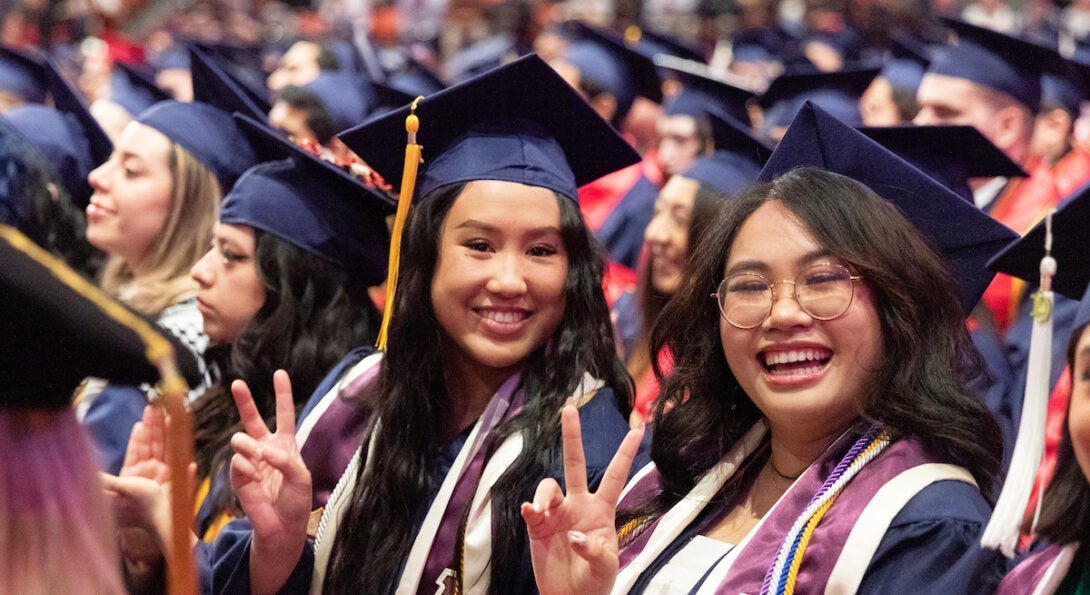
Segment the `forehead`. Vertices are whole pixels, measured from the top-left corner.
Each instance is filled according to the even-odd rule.
[[[689,115],[679,114],[660,117],[657,123],[657,128],[660,134],[667,134],[687,136],[692,136],[696,134],[697,130],[697,124],[695,119]]]
[[[821,250],[822,246],[815,240],[806,224],[780,201],[774,200],[764,204],[752,213],[740,226],[730,246],[726,264],[728,268],[741,261],[765,263],[770,266],[795,263],[798,259]]]
[[[158,130],[136,121],[131,121],[124,128],[115,145],[116,150],[149,158],[156,157],[167,159],[172,143],[168,137]]]
[[[496,180],[475,180],[468,183],[455,200],[446,218],[445,225],[459,225],[468,220],[497,225],[501,230],[510,229],[516,226],[549,226],[559,228],[560,213],[557,196],[552,190],[513,182]]]
[[[941,104],[958,105],[965,109],[987,105],[987,90],[977,83],[966,79],[928,72],[924,75],[917,93],[917,98],[920,104]]]

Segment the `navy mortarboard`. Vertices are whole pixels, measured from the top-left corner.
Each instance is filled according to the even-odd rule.
[[[160,372],[153,360],[163,357],[172,365],[194,386],[199,382],[199,373],[190,351],[174,344],[151,323],[107,296],[92,284],[12,228],[0,224],[0,306],[5,314],[0,319],[0,345],[4,354],[0,404],[7,407],[68,407],[77,386],[88,376],[106,377],[134,384],[158,381]]]
[[[536,55],[529,55],[340,134],[341,140],[393,186],[401,189],[390,257],[387,303],[377,345],[383,349],[397,285],[400,236],[413,197],[427,197],[432,191],[451,184],[481,180],[506,181],[548,189],[576,202],[578,187],[641,160],[637,152],[620,137],[560,75]],[[389,150],[407,135],[409,139],[404,155]]]
[[[1051,252],[1057,263],[1057,269],[1052,281],[1052,290],[1068,298],[1080,299],[1090,283],[1090,247],[1087,243],[1085,230],[1090,226],[1090,185],[1085,185],[1064,201],[1051,217],[1052,241]],[[988,264],[990,269],[1023,279],[1032,285],[1038,285],[1040,277],[1040,263],[1045,254],[1046,225],[1043,220],[1027,232],[1022,238],[1003,249]]]
[[[213,173],[219,181],[221,192],[226,194],[244,171],[258,162],[253,150],[244,140],[239,129],[228,113],[207,104],[197,102],[185,103],[174,101],[165,101],[157,104],[139,115],[135,120],[157,130],[173,142],[184,148]]]
[[[953,19],[943,17],[943,21],[953,32],[958,40],[955,45],[931,62],[928,73],[964,79],[1006,94],[1023,104],[1034,115],[1039,109],[1041,93],[1041,72],[1053,59],[1050,51],[1034,43],[1015,37]]]
[[[1075,55],[1069,59],[1056,54],[1053,65],[1042,73],[1042,89],[1041,106],[1042,110],[1061,109],[1066,110],[1073,120],[1078,118],[1081,112],[1081,104],[1090,97],[1090,57]]]
[[[764,110],[760,127],[763,136],[774,139],[778,135],[774,132],[791,122],[804,103],[810,102],[850,126],[862,126],[859,104],[859,98],[879,72],[877,67],[858,67],[834,72],[823,72],[815,70],[805,70],[786,72],[775,79],[758,99],[758,104]]]
[[[623,119],[637,96],[645,97],[655,102],[662,101],[661,83],[654,63],[646,56],[627,47],[623,38],[611,32],[576,21],[567,24],[567,31],[572,40],[564,54],[564,61],[577,68],[582,79],[614,97],[617,106],[613,121],[616,125]]]
[[[625,29],[624,38],[626,45],[632,49],[652,59],[659,55],[666,55],[702,63],[705,62],[705,57],[700,50],[672,36],[635,25],[631,25]]]
[[[925,44],[903,33],[895,32],[891,34],[891,45],[889,54],[883,65],[879,76],[887,80],[893,88],[905,91],[914,95],[931,61],[931,53]]]
[[[377,107],[377,97],[370,84],[362,76],[338,71],[322,71],[316,79],[306,84],[304,88],[313,94],[325,108],[339,132],[360,123]]]
[[[421,125],[416,137],[424,152],[415,195],[426,196],[431,190],[451,183],[485,179],[502,180],[549,188],[575,201],[578,187],[639,161],[639,156],[554,70],[533,54],[423,99],[415,108]],[[396,188],[401,186],[403,155],[389,149],[405,139],[405,120],[411,108],[404,107],[340,134],[342,141]]]
[[[46,84],[44,66],[41,61],[21,51],[4,46],[0,46],[0,93],[9,96],[0,100],[0,109],[13,104],[22,103],[44,103],[46,96]]]
[[[334,165],[315,156],[285,139],[276,131],[255,120],[236,114],[241,129],[262,157],[276,160],[260,164],[247,171],[224,198],[220,213],[220,222],[248,225],[273,235],[335,265],[368,285],[378,285],[386,277],[389,237],[384,217],[393,211],[394,202],[388,197]]]
[[[229,114],[239,112],[262,120],[266,119],[270,107],[267,102],[254,97],[243,84],[230,75],[223,67],[219,59],[195,44],[190,44],[189,48],[194,100],[216,107]]]
[[[401,67],[387,74],[385,83],[396,89],[414,96],[433,94],[446,88],[447,84],[439,75],[410,55],[406,55]]]
[[[446,77],[455,82],[460,82],[476,76],[512,60],[518,57],[519,53],[514,40],[509,34],[497,34],[477,42],[459,51],[448,59],[444,65]]]
[[[748,104],[755,96],[752,91],[712,77],[704,64],[660,55],[655,61],[666,77],[677,81],[681,87],[664,102],[664,113],[669,116],[676,115],[687,115],[697,119],[705,119],[710,111],[716,110],[729,116],[741,123],[747,125],[751,123]]]
[[[963,311],[967,314],[973,309],[994,275],[984,267],[989,258],[1016,237],[1015,233],[904,160],[814,105],[805,103],[760,174],[760,179],[769,180],[790,169],[807,165],[817,167],[855,179],[895,205],[929,240],[946,261],[958,283]]]
[[[240,88],[257,108],[267,113],[269,108],[269,96],[266,84],[267,73],[262,69],[263,48],[256,46],[238,46],[210,44],[190,40],[188,45],[192,51],[194,47],[202,51],[206,63],[214,64],[222,74],[234,82],[234,86]]]
[[[969,178],[1015,177],[1027,177],[1027,173],[972,126],[907,126],[863,127],[859,129],[863,134],[910,163],[971,203],[974,199],[968,183]]]
[[[417,96],[401,91],[384,83],[372,82],[370,84],[376,96],[377,104],[370,115],[375,115],[409,105]]]
[[[113,71],[110,78],[110,92],[109,99],[123,108],[131,115],[135,116],[160,101],[171,99],[171,95],[159,87],[155,82],[152,74],[144,71],[138,67],[121,62],[115,62]]]
[[[107,160],[112,150],[112,143],[82,102],[51,62],[43,65],[45,73],[46,86],[56,109],[38,104],[23,104],[4,112],[3,117],[29,142],[78,206],[85,207],[92,193],[87,177],[91,170]]]
[[[724,114],[712,110],[709,114],[711,120],[715,149],[712,155],[700,157],[680,175],[709,185],[725,193],[734,193],[755,180],[773,150],[751,135],[748,130]]]

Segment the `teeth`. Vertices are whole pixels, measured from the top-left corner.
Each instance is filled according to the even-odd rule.
[[[775,365],[793,363],[804,361],[813,361],[822,359],[829,356],[824,350],[807,349],[805,350],[784,351],[765,353],[765,360],[768,365]]]
[[[490,320],[504,324],[508,324],[518,322],[525,318],[525,313],[514,311],[500,311],[484,310],[481,315]]]

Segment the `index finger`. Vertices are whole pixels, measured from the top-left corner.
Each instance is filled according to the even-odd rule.
[[[261,416],[254,402],[250,391],[246,382],[237,378],[231,385],[231,391],[240,415],[240,418],[246,433],[252,437],[260,440],[269,434],[268,429]]]
[[[628,431],[607,468],[596,492],[598,496],[615,505],[618,501],[627,482],[629,471],[642,441],[644,430],[642,427]]]
[[[276,415],[277,433],[294,436],[295,416],[295,407],[289,375],[285,370],[279,369],[274,374],[274,388],[276,399]]]
[[[581,435],[581,426],[577,409],[571,405],[565,405],[561,411],[563,455],[565,484],[569,495],[573,493],[586,493],[588,490],[585,459]]]

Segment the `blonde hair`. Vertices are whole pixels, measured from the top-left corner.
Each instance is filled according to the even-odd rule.
[[[124,592],[113,517],[98,477],[97,466],[91,455],[94,450],[72,408],[63,407],[52,410],[0,408],[0,446],[5,454],[0,464],[0,592],[27,594],[73,593],[108,594]]]
[[[101,285],[107,292],[139,312],[149,315],[156,315],[164,309],[192,297],[198,287],[190,277],[189,270],[209,248],[223,193],[217,179],[210,170],[178,144],[172,143],[169,166],[173,181],[171,201],[166,219],[141,262],[141,272],[135,273],[119,256],[111,256],[102,270]]]

